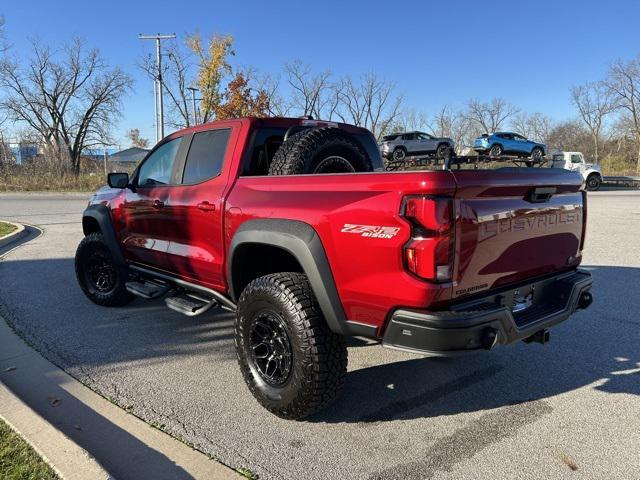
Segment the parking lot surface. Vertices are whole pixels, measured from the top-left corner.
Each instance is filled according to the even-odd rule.
[[[234,468],[247,468],[264,479],[437,479],[640,478],[640,191],[590,192],[589,196],[587,245],[583,265],[594,274],[594,305],[553,330],[549,345],[519,343],[487,353],[450,359],[425,358],[350,339],[348,376],[343,394],[332,407],[303,422],[284,421],[263,410],[247,391],[236,363],[232,337],[232,315],[220,311],[188,318],[165,308],[163,303],[137,300],[124,309],[99,308],[84,297],[76,283],[72,257],[82,236],[80,220],[89,195],[69,194],[0,194],[0,218],[37,226],[43,234],[7,253],[0,263],[0,313],[47,358],[107,398]]]

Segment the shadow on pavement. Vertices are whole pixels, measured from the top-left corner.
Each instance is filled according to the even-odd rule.
[[[640,269],[608,266],[589,267],[594,276],[594,304],[551,331],[551,343],[545,346],[518,344],[500,347],[491,352],[456,358],[419,358],[406,354],[407,360],[379,365],[373,364],[348,372],[343,393],[331,407],[311,418],[310,422],[372,422],[453,415],[464,412],[474,412],[551,397],[593,384],[593,388],[609,393],[640,394],[640,321],[633,313],[640,311],[640,296],[636,293],[640,280]],[[221,311],[197,317],[186,317],[166,309],[161,302],[136,301],[126,308],[110,309],[96,306],[84,297],[76,283],[72,258],[0,262],[0,313],[8,314],[16,330],[37,346],[46,356],[66,369],[123,365],[130,361],[165,362],[170,356],[181,355],[221,369],[219,362],[235,362],[232,315]],[[398,354],[377,355],[372,349],[382,349],[351,338],[349,345],[352,354],[378,358],[398,358]]]
[[[0,361],[4,370],[9,363],[11,371],[0,373],[1,382],[35,412],[88,452],[115,478],[126,479],[150,478],[157,479],[192,479],[193,477],[167,457],[106,418],[65,389],[65,381],[68,377],[32,351],[10,360]]]
[[[568,392],[589,385],[602,392],[640,395],[640,322],[636,314],[640,309],[640,297],[636,288],[640,283],[640,268],[606,267],[589,267],[594,277],[594,303],[590,309],[580,312],[552,331],[550,344],[544,345],[519,343],[476,355],[452,358],[415,358],[405,361],[373,366],[349,372],[342,395],[333,406],[313,417],[311,422],[372,422],[452,415],[464,412],[474,412],[537,400]]]

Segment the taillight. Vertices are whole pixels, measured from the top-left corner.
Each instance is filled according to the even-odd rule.
[[[582,232],[579,249],[581,254],[583,250],[586,236],[587,222],[587,192],[583,189],[582,194],[583,209],[582,212]]]
[[[402,214],[411,224],[411,240],[404,246],[404,258],[407,269],[416,275],[424,279],[437,282],[451,281],[453,261],[453,210],[452,199],[443,197],[410,196],[405,198]]]

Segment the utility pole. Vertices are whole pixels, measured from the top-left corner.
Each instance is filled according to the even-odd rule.
[[[194,124],[195,126],[199,123],[198,119],[198,115],[197,111],[195,93],[196,91],[200,91],[195,87],[187,87],[187,89],[191,91],[191,95],[193,108]]]
[[[160,141],[164,136],[164,123],[163,100],[162,62],[161,41],[163,40],[176,38],[176,34],[167,34],[145,35],[139,34],[138,37],[141,40],[156,40],[156,49],[157,75],[154,84],[156,112],[156,142]]]

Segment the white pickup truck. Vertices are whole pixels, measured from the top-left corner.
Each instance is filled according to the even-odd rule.
[[[585,182],[586,189],[590,191],[595,191],[599,189],[603,181],[601,172],[601,168],[599,164],[586,163],[584,156],[581,152],[557,152],[553,154],[550,167],[555,168],[562,168],[573,171],[579,172],[582,176]]]

